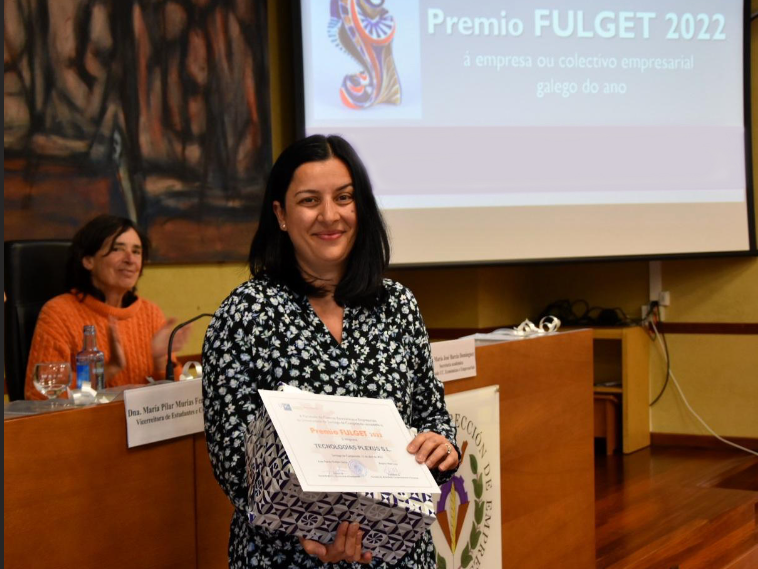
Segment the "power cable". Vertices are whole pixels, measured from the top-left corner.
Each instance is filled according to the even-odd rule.
[[[664,334],[658,332],[655,322],[659,322],[660,310],[658,302],[654,301],[650,303],[647,319],[650,319],[649,323],[652,327],[654,333],[651,337],[652,340],[661,339],[664,348],[665,358],[667,365],[665,380],[663,385],[659,393],[649,405],[651,407],[655,405],[660,399],[664,393],[668,385],[671,372],[671,363],[667,342]]]
[[[670,367],[667,347],[663,344],[662,335],[658,331],[652,318],[649,323],[652,327],[658,342],[659,348],[662,350],[667,362],[667,378],[670,377],[673,383],[687,408],[692,414],[710,434],[722,442],[726,444],[753,455],[758,456],[758,452],[752,450],[732,442],[720,436],[697,414],[690,404],[683,392]]]

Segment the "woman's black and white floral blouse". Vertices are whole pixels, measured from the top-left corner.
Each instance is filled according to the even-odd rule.
[[[295,537],[250,526],[246,520],[245,430],[262,403],[257,389],[275,389],[281,381],[314,393],[392,399],[406,424],[420,432],[433,431],[455,442],[456,429],[445,407],[442,384],[434,377],[428,338],[415,298],[408,289],[390,280],[384,280],[384,301],[373,309],[345,307],[342,344],[337,343],[304,296],[291,292],[288,288],[264,278],[249,281],[236,289],[221,305],[207,330],[203,352],[203,384],[206,438],[211,461],[217,480],[235,507],[229,546],[230,568],[235,569],[254,567],[310,568],[323,566],[319,560],[306,554]],[[431,536],[429,531],[396,566],[408,568],[435,567],[435,554]],[[453,475],[451,471],[441,473],[432,471],[438,483],[444,483]],[[375,559],[372,567],[386,566]]]

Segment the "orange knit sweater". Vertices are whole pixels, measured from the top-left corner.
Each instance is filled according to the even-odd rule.
[[[107,387],[122,385],[147,383],[146,377],[151,376],[155,379],[163,379],[166,370],[155,370],[151,350],[151,342],[154,334],[167,322],[159,306],[139,298],[127,308],[114,308],[90,296],[81,301],[75,294],[67,293],[51,299],[43,307],[36,325],[27,367],[25,390],[25,399],[45,399],[32,383],[35,363],[69,361],[72,367],[72,383],[75,383],[75,356],[83,347],[83,326],[94,325],[96,329],[98,349],[104,353],[106,362],[110,361],[109,328],[109,317],[114,317],[118,322],[119,336],[125,353],[126,368],[108,381]]]

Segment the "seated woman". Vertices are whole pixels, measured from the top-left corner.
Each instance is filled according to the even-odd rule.
[[[27,367],[25,390],[25,399],[45,399],[34,387],[32,377],[35,364],[41,362],[69,361],[74,371],[76,354],[83,348],[83,327],[88,324],[96,326],[98,349],[104,353],[106,386],[147,383],[147,375],[159,380],[164,377],[169,336],[175,323],[174,319],[167,321],[162,312],[156,305],[136,296],[136,286],[149,252],[149,242],[131,220],[110,215],[100,215],[81,228],[73,238],[66,267],[66,284],[69,292],[53,298],[43,306],[36,325]],[[173,349],[180,350],[189,332],[184,327],[174,338]]]

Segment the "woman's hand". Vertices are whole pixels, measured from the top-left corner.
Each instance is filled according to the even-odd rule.
[[[425,463],[427,467],[431,469],[436,467],[440,471],[445,471],[456,466],[459,461],[459,456],[453,445],[444,436],[431,432],[424,432],[418,434],[407,447],[408,452],[415,454],[415,458],[418,463]]]
[[[120,339],[117,320],[113,317],[109,317],[109,345],[110,357],[105,366],[105,374],[106,384],[112,378],[122,371],[126,367],[127,363],[125,353]]]
[[[168,345],[171,333],[176,324],[176,318],[170,318],[154,335],[151,342],[151,351],[155,370],[163,370],[167,362],[167,355]],[[173,352],[181,350],[188,338],[191,328],[191,324],[179,330],[174,337],[172,348]]]
[[[367,564],[371,562],[373,555],[369,552],[362,552],[362,542],[363,534],[358,523],[342,522],[338,527],[334,542],[326,546],[316,541],[300,538],[301,545],[308,554],[318,557],[322,563],[335,563],[343,561]]]

